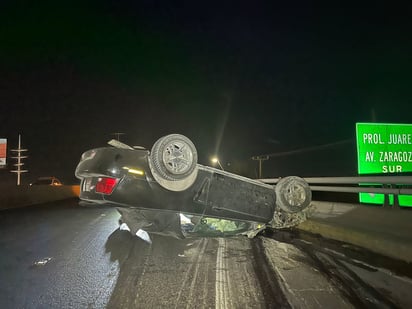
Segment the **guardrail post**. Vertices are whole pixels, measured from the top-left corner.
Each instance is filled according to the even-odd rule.
[[[398,209],[400,208],[399,201],[399,189],[398,192],[393,194],[394,198],[394,207]],[[396,188],[396,185],[395,186]]]
[[[383,207],[387,207],[390,206],[390,201],[389,194],[384,193],[384,200]],[[389,188],[390,186],[386,184],[382,184],[382,187],[385,188]]]

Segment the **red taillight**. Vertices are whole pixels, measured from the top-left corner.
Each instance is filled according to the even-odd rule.
[[[95,189],[97,193],[102,193],[108,195],[112,193],[114,188],[118,182],[118,179],[116,178],[102,177],[100,179],[99,177],[96,185],[96,189]]]

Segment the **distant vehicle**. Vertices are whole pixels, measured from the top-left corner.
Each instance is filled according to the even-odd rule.
[[[139,236],[140,231],[174,236],[179,238],[195,236],[221,236],[243,234],[252,237],[266,227],[281,228],[293,226],[305,220],[305,210],[311,202],[311,191],[309,186],[302,178],[293,176],[283,178],[274,186],[214,168],[197,164],[198,155],[194,144],[185,136],[178,134],[171,134],[157,140],[150,151],[139,147],[131,147],[114,139],[108,142],[112,147],[103,147],[84,152],[74,174],[80,179],[80,205],[96,205],[103,204],[116,207],[121,215],[120,226]]]
[[[57,186],[61,186],[62,184],[62,182],[58,179],[55,177],[52,176],[48,177],[40,177],[35,181],[31,183],[30,182],[30,186],[37,185],[42,185]]]

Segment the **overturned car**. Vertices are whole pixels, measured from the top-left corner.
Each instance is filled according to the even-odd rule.
[[[305,220],[306,216],[305,212],[311,201],[311,191],[307,183],[301,178],[294,176],[281,178],[275,187],[258,181],[197,163],[198,156],[194,144],[185,136],[178,134],[170,134],[157,140],[150,151],[140,147],[132,147],[113,139],[109,143],[110,147],[97,148],[84,152],[75,172],[76,177],[81,180],[80,191],[81,204],[96,205],[103,204],[116,207],[121,215],[120,223],[122,228],[126,229],[144,239],[150,241],[149,233],[154,233],[173,236],[179,238],[198,236],[223,236],[243,234],[252,237],[267,227],[282,228],[294,226]]]

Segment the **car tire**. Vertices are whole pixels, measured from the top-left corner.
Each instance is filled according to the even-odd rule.
[[[197,163],[198,157],[196,148],[188,137],[178,134],[171,134],[158,139],[153,146],[150,154],[149,161],[151,171],[155,179],[159,184],[167,189],[174,191],[181,191],[186,189],[193,184],[197,175]]]
[[[309,206],[311,202],[312,197],[312,193],[310,187],[307,182],[303,179],[299,177],[293,176],[289,176],[279,180],[275,187],[276,197],[276,204],[284,211],[290,213],[296,213],[303,210]]]

